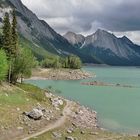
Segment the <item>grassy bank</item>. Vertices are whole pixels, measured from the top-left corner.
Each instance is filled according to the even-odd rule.
[[[44,127],[44,125],[46,125],[54,121],[55,119],[55,117],[59,117],[63,108],[62,106],[60,110],[56,110],[52,105],[50,99],[45,96],[46,91],[39,89],[38,87],[27,84],[17,84],[16,86],[12,85],[8,85],[7,83],[2,83],[4,84],[0,85],[0,133],[1,135],[0,140],[8,140],[15,139],[13,140],[20,139],[20,136],[28,135],[28,134],[33,128],[36,129],[34,132]],[[50,121],[48,121],[45,119],[43,119],[39,121],[28,120],[28,122],[23,120],[26,119],[23,114],[23,112],[27,112],[32,110],[33,108],[37,107],[38,104],[43,107],[47,109],[48,110],[50,110],[54,113],[50,114],[54,116]]]

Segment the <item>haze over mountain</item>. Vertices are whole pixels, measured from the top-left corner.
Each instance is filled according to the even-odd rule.
[[[118,38],[114,35],[107,32],[103,30],[98,30],[93,34],[86,37],[82,35],[69,32],[63,37],[51,28],[45,21],[41,20],[30,10],[25,6],[22,4],[21,0],[2,0],[4,1],[0,1],[0,26],[2,26],[2,22],[3,18],[5,12],[9,12],[14,8],[16,11],[17,18],[18,24],[18,31],[20,35],[20,39],[21,45],[24,44],[23,46],[30,47],[38,59],[42,59],[49,55],[58,55],[62,57],[67,56],[65,55],[73,54],[77,55],[81,58],[83,62],[88,63],[103,63],[111,65],[140,65],[140,47],[131,42],[127,37],[119,38]]]

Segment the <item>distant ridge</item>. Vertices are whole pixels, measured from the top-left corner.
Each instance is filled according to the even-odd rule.
[[[78,34],[77,36],[75,33],[66,33],[64,36],[70,43],[76,46],[78,46],[80,51],[86,54],[88,54],[88,56],[93,56],[102,63],[110,65],[122,65],[139,66],[140,64],[140,46],[139,46],[135,44],[129,39],[125,36],[124,36],[121,38],[117,38],[115,35],[108,32],[104,30],[99,29],[94,33],[86,37],[83,36]],[[80,42],[80,40],[77,40],[78,36],[81,36],[85,38]],[[77,44],[75,43],[78,42]]]

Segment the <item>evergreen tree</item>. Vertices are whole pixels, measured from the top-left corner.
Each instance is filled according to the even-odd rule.
[[[5,15],[3,23],[3,49],[5,50],[8,57],[10,60],[11,55],[13,51],[11,47],[11,26],[10,22],[9,15],[8,13],[5,13]]]
[[[17,28],[17,24],[16,13],[14,9],[12,13],[13,20],[12,21],[11,34],[11,46],[13,50],[13,52],[12,52],[15,57],[17,56],[18,50],[18,37]]]
[[[10,24],[10,20],[9,15],[7,12],[5,15],[3,23],[4,24],[3,27],[3,48],[5,51],[9,61],[9,68],[8,79],[9,83],[12,82],[12,75],[14,75],[13,72],[15,60],[16,56],[17,58],[18,50],[18,39],[17,28],[16,30],[17,26],[17,22],[16,17],[15,10],[13,10],[12,15],[12,25]]]

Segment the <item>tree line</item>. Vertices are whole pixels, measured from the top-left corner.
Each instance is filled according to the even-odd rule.
[[[29,49],[19,47],[18,38],[17,28],[17,24],[16,13],[14,9],[12,12],[12,13],[7,13],[6,12],[3,20],[3,24],[2,33],[0,36],[0,81],[6,80],[10,83],[16,83],[17,81],[17,79],[21,78],[22,79],[23,77],[30,76],[31,74],[31,69],[35,66],[36,60],[35,58]],[[10,23],[10,14],[11,14],[12,17],[12,21]]]
[[[76,69],[80,69],[82,67],[82,63],[79,57],[78,57],[74,55],[70,55],[64,58],[58,56],[48,59],[50,58],[47,58],[41,61],[40,64],[43,68],[63,68]]]

